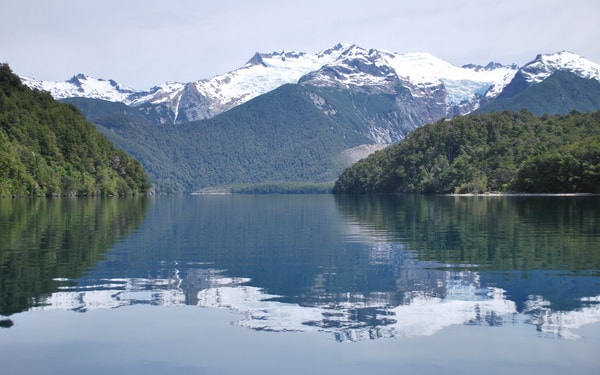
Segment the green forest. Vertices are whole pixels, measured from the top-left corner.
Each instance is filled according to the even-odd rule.
[[[379,151],[349,167],[340,175],[333,188],[333,193],[476,193],[499,192],[550,193],[600,193],[600,112],[586,113],[572,112],[566,115],[546,115],[539,117],[524,109],[519,113],[508,111],[457,117],[451,120],[441,120],[413,131],[400,143]]]
[[[57,102],[48,94],[27,88],[6,64],[0,64],[0,196],[94,196],[127,195],[145,193],[149,188],[146,174],[139,162],[117,148],[91,124],[86,120],[74,106]]]

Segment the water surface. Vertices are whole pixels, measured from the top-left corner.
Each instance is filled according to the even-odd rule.
[[[3,328],[0,332],[0,359],[9,373],[109,372],[124,373],[349,373],[381,372],[458,373],[471,370],[489,373],[596,373],[600,366],[596,353],[600,347],[600,197],[457,197],[435,196],[342,197],[327,196],[232,196],[181,196],[117,199],[0,200],[0,314]]]

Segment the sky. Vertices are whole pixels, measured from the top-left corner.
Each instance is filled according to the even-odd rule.
[[[367,49],[375,48],[399,53],[426,52],[458,66],[469,63],[486,64],[491,61],[510,64],[524,65],[540,53],[551,53],[567,50],[600,64],[600,0],[590,0],[306,0],[302,1],[232,0],[0,0],[0,62],[8,63],[13,72],[40,80],[63,81],[80,72],[98,78],[111,79],[140,91],[168,81],[190,82],[229,72],[243,66],[256,52],[267,53],[286,50],[316,53],[340,43],[354,44]]]

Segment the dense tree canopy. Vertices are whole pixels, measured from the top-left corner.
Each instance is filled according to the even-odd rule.
[[[70,105],[58,103],[48,94],[30,89],[22,84],[18,76],[14,75],[7,64],[0,64],[0,196],[45,196],[68,195],[126,195],[146,192],[148,185],[146,174],[139,163],[124,152],[115,148],[109,140],[98,132],[92,124],[88,123],[76,108]]]
[[[584,114],[576,112],[565,115],[536,117],[526,110],[519,113],[506,112],[458,117],[451,120],[442,120],[415,130],[404,141],[376,153],[345,170],[336,182],[334,188],[334,193],[460,193],[505,192],[600,193],[600,112]]]

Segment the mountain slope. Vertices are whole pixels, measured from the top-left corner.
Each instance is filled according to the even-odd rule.
[[[13,74],[7,64],[0,64],[0,196],[44,196],[67,195],[120,195],[145,193],[148,187],[145,173],[138,162],[130,157],[122,151],[117,149],[89,123],[85,119],[73,106],[58,103],[49,95],[29,88],[21,83],[19,77]]]
[[[75,105],[112,141],[138,159],[154,178],[160,191],[191,191],[216,186],[269,182],[288,183],[306,183],[333,182],[343,169],[381,146],[374,145],[374,139],[399,139],[416,128],[413,120],[419,118],[412,105],[398,106],[400,100],[408,103],[413,100],[408,90],[404,89],[403,98],[386,93],[354,92],[337,88],[288,84],[212,118],[191,123],[170,125],[151,125],[141,116],[136,117],[128,114],[129,108],[120,103],[101,102],[82,98],[67,100]]]
[[[586,79],[568,71],[558,70],[552,75],[540,82],[526,87],[515,94],[500,97],[478,109],[476,113],[484,113],[508,110],[518,111],[526,109],[537,115],[550,114],[566,114],[572,111],[589,112],[600,110],[600,81],[593,79]]]
[[[311,91],[299,85],[285,85],[213,118],[192,123],[169,125],[149,125],[146,121],[121,114],[118,109],[109,111],[105,117],[100,111],[86,113],[102,133],[118,145],[139,159],[155,180],[159,192],[192,192],[203,188],[267,182],[297,182],[301,183],[332,182],[349,163],[339,156],[344,150],[370,142],[368,138],[357,127],[363,124],[346,113],[342,122],[329,117],[314,105]],[[116,106],[120,104],[103,102],[107,106]]]

